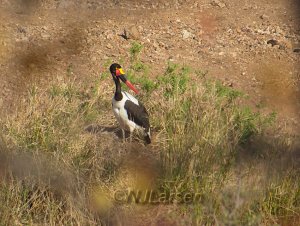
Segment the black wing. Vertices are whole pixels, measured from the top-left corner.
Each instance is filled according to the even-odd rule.
[[[144,128],[145,128],[145,132],[148,132],[150,127],[149,120],[149,116],[147,112],[145,107],[139,101],[139,105],[137,105],[131,101],[129,100],[127,100],[124,107],[127,112],[129,120],[133,121],[138,125]]]

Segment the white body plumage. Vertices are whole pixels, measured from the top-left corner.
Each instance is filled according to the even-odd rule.
[[[132,102],[137,105],[139,105],[139,103],[137,99],[130,94],[124,91],[122,91],[123,98],[119,101],[116,101],[115,98],[112,98],[112,106],[114,114],[117,120],[120,125],[120,127],[124,130],[130,131],[131,134],[135,129],[142,130],[143,130],[143,128],[135,123],[135,122],[129,119],[127,111],[125,108],[125,102],[128,100]]]

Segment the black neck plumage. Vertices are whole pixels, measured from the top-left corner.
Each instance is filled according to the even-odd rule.
[[[114,80],[116,88],[114,99],[117,101],[118,101],[122,100],[123,96],[121,90],[121,84],[119,78],[114,78]]]

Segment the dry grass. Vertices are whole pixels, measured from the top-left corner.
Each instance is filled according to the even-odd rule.
[[[121,143],[110,108],[110,93],[103,93],[100,82],[110,82],[111,77],[104,75],[98,81],[86,81],[86,85],[69,75],[43,88],[33,87],[16,113],[1,120],[1,125],[4,144],[1,148],[0,187],[0,225],[113,225],[117,224],[130,225],[217,225],[251,225],[280,223],[284,219],[291,224],[296,221],[300,208],[299,171],[295,163],[283,164],[279,166],[278,162],[289,161],[286,155],[290,153],[291,145],[287,145],[286,138],[275,139],[267,138],[264,131],[274,123],[274,115],[264,116],[241,105],[243,94],[207,78],[206,73],[192,71],[187,67],[169,64],[165,73],[154,81],[141,77],[138,83],[144,88],[145,96],[140,97],[149,108],[154,134],[154,143],[147,147],[137,140],[133,144]],[[111,197],[116,190],[129,189],[155,189],[162,192],[196,192],[200,194],[201,200],[192,204],[149,205],[127,204],[120,205]],[[131,78],[142,71],[144,66],[136,70],[132,65]],[[262,145],[258,140],[268,141]],[[95,84],[94,89],[89,84]]]

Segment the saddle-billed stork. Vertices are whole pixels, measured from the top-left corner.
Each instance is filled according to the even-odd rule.
[[[149,144],[151,143],[150,130],[149,116],[143,104],[130,94],[124,91],[121,91],[121,85],[120,80],[123,82],[132,90],[138,95],[138,90],[128,81],[122,68],[119,64],[115,63],[110,66],[110,72],[115,83],[116,88],[114,96],[112,100],[112,106],[114,114],[116,118],[119,123],[122,130],[123,139],[125,139],[125,130],[130,131],[130,140],[134,130],[138,130],[138,131],[143,133],[146,143]]]

